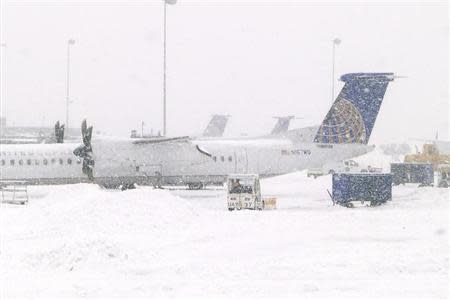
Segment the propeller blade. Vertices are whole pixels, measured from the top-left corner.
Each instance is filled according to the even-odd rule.
[[[55,137],[56,143],[63,143],[64,139],[64,125],[61,125],[61,124],[58,120],[55,125]]]
[[[63,143],[64,141],[64,135],[65,129],[65,125],[61,125],[60,128],[60,142]]]
[[[84,137],[85,134],[87,129],[87,123],[85,118],[82,122],[81,129],[82,136]]]
[[[88,176],[89,180],[94,181],[93,170],[95,163],[93,157],[93,153],[91,143],[93,128],[91,125],[88,129],[86,120],[83,120],[81,127],[82,137],[83,144],[78,147],[73,151],[74,155],[83,159],[82,166],[82,173]]]
[[[86,138],[87,140],[89,145],[91,144],[91,140],[92,136],[93,126],[91,126],[87,129]]]

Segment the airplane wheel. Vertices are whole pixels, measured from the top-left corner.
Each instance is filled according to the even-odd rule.
[[[439,182],[438,187],[443,188],[448,188],[448,184],[447,181],[441,180],[443,181]]]
[[[120,190],[124,191],[130,189],[134,189],[136,188],[136,184],[134,183],[130,183],[132,184],[124,184],[120,186],[119,187]]]
[[[204,187],[202,183],[189,183],[188,186],[189,189],[192,190],[199,190],[204,188],[202,187]]]

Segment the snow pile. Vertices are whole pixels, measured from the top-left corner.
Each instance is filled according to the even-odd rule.
[[[30,204],[23,206],[1,205],[1,245],[0,268],[5,280],[21,277],[25,274],[40,274],[45,277],[59,273],[76,272],[87,274],[98,272],[103,273],[125,268],[133,268],[141,263],[143,257],[152,257],[151,251],[171,243],[182,241],[191,237],[190,232],[196,230],[196,219],[198,215],[187,201],[166,191],[143,188],[123,192],[100,189],[97,185],[82,184],[76,185],[45,187],[30,187]]]
[[[264,211],[228,211],[226,207],[226,190],[217,188],[198,191],[175,189],[170,191],[145,188],[123,192],[103,190],[93,185],[31,187],[31,202],[26,206],[3,205],[0,210],[1,253],[0,258],[0,297],[139,297],[271,297],[394,298],[413,298],[448,297],[449,265],[449,219],[450,189],[418,188],[416,184],[393,187],[393,200],[379,207],[359,207],[352,209],[332,205],[326,189],[331,190],[331,175],[309,179],[304,171],[287,175],[261,180],[263,197],[274,196],[278,198],[278,210]],[[385,153],[375,151],[361,158],[365,164],[369,159],[389,160]]]

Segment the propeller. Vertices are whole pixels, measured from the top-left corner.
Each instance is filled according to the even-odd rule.
[[[65,125],[60,125],[60,123],[58,120],[55,125],[55,133],[56,143],[63,143],[64,141],[64,133]]]
[[[83,144],[76,148],[73,152],[76,156],[82,159],[82,172],[88,176],[89,180],[94,181],[93,170],[95,163],[93,156],[93,151],[92,147],[91,142],[93,127],[87,127],[87,123],[86,120],[83,120],[81,127],[82,138]]]

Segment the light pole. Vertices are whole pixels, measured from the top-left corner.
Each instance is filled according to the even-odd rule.
[[[333,39],[332,53],[332,103],[334,102],[335,98],[334,99],[335,83],[335,50],[336,46],[340,44],[341,42],[342,41],[338,38],[334,38],[336,39]]]
[[[69,126],[69,113],[70,93],[70,52],[71,46],[75,45],[75,40],[70,38],[67,42],[67,61],[66,88],[66,124],[67,132],[68,134]]]
[[[0,135],[3,135],[3,128],[6,124],[6,120],[3,115],[3,95],[4,91],[3,80],[3,73],[7,71],[5,66],[6,64],[4,60],[6,45],[6,43],[0,43]]]
[[[177,0],[164,0],[164,24],[163,28],[164,34],[163,49],[164,47],[163,54],[163,136],[166,136],[167,132],[167,119],[166,110],[167,112],[166,105],[166,71],[167,67],[166,58],[166,46],[167,32],[166,28],[167,20],[167,4],[176,4]]]

